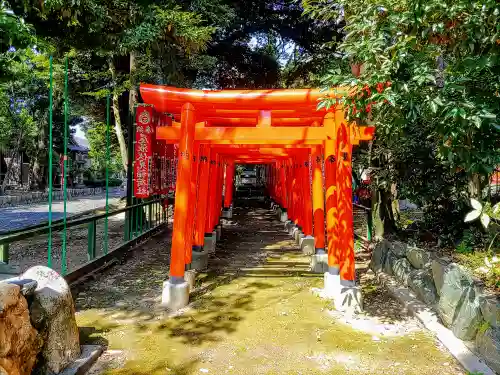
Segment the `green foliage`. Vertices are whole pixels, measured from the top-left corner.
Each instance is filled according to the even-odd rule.
[[[392,198],[408,198],[419,204],[437,220],[429,224],[440,232],[456,227],[458,233],[468,226],[462,222],[468,196],[479,197],[494,167],[500,163],[500,128],[498,124],[500,112],[500,71],[499,4],[494,1],[432,1],[423,3],[416,0],[350,1],[304,0],[307,15],[320,20],[343,20],[345,36],[339,49],[340,54],[332,59],[332,69],[324,77],[324,87],[340,86],[344,95],[342,100],[348,120],[374,124],[377,129],[369,162],[375,167],[373,179],[378,188],[397,187],[397,194]],[[336,104],[335,99],[325,98],[319,106],[329,107]],[[351,68],[337,64],[339,58],[348,63]],[[351,74],[359,68],[359,77]]]
[[[110,175],[120,172],[122,169],[122,163],[116,134],[110,128],[110,145],[109,154],[108,151],[106,141],[106,123],[93,122],[87,127],[86,136],[89,142],[89,157],[91,161],[91,170],[99,178],[103,178],[107,167]]]

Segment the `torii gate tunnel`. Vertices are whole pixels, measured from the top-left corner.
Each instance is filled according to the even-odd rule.
[[[375,128],[346,123],[341,105],[328,109],[317,110],[317,103],[326,94],[314,89],[234,90],[206,91],[142,84],[139,90],[145,103],[136,109],[136,131],[134,171],[134,191],[136,197],[145,197],[158,192],[164,194],[175,187],[175,203],[169,279],[164,286],[163,303],[174,310],[188,304],[189,290],[184,274],[198,261],[214,249],[221,212],[225,215],[231,212],[235,164],[265,164],[265,185],[272,200],[279,205],[298,236],[303,237],[302,245],[314,247],[314,254],[328,254],[328,272],[325,278],[347,287],[354,285],[355,279],[351,157],[353,145],[372,139]],[[330,97],[340,97],[340,91],[329,93]],[[177,155],[178,163],[167,163]],[[170,178],[175,173],[176,181]]]

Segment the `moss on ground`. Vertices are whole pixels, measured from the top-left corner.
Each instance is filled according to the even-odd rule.
[[[190,309],[181,315],[165,318],[160,315],[146,321],[133,318],[142,314],[141,308],[136,312],[130,310],[126,321],[113,318],[113,308],[80,310],[77,319],[82,328],[83,341],[105,343],[112,349],[124,349],[128,360],[122,368],[110,370],[106,373],[123,375],[190,374],[347,374],[438,374],[443,375],[460,373],[450,355],[437,347],[434,339],[422,330],[400,337],[384,337],[376,342],[370,334],[357,331],[327,315],[328,303],[313,295],[309,289],[322,286],[322,275],[309,274],[307,261],[287,238],[278,232],[254,236],[259,229],[273,228],[278,231],[281,226],[271,221],[267,213],[261,209],[260,218],[249,223],[242,211],[238,219],[246,225],[227,234],[229,239],[223,244],[222,255],[228,250],[234,257],[235,263],[244,264],[235,272],[235,266],[223,268],[232,276],[224,279],[224,270],[203,275],[207,282],[219,281],[216,287],[207,293],[197,296]],[[245,269],[245,257],[259,252],[263,254],[261,263]],[[367,289],[372,292],[377,288],[371,285]],[[238,245],[237,240],[245,243],[245,247]]]

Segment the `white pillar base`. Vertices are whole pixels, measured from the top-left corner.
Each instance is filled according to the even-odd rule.
[[[219,223],[216,227],[215,231],[216,235],[216,241],[220,241],[221,240],[222,230],[222,225],[220,224]]]
[[[171,283],[169,279],[163,283],[162,301],[161,305],[173,311],[176,311],[183,308],[187,306],[189,302],[189,284],[185,281],[178,283]]]
[[[199,271],[204,270],[208,267],[208,257],[209,253],[205,248],[202,252],[194,251],[193,250],[192,255],[191,268]]]
[[[363,312],[363,305],[361,288],[357,286],[348,286],[350,287],[341,286],[340,290],[334,299],[334,306],[337,311],[344,312],[348,314],[355,314]]]
[[[300,247],[304,255],[313,255],[315,252],[314,241],[314,237],[310,236],[306,236],[302,238],[301,237],[299,244]]]
[[[320,274],[324,274],[329,271],[328,270],[328,254],[314,254],[312,255],[311,256],[311,272]]]
[[[287,211],[283,211],[282,209],[280,216],[280,222],[284,223],[285,222],[288,220],[288,216]]]
[[[216,232],[214,231],[210,234],[205,234],[204,241],[204,249],[210,254],[215,253],[216,249]]]
[[[324,273],[324,295],[328,298],[334,299],[335,298],[340,294],[340,288],[341,290],[340,281],[340,275],[334,275],[330,273],[328,271]]]

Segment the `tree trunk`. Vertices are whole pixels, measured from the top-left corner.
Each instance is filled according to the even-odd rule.
[[[374,230],[375,238],[382,238],[388,234],[396,232],[396,227],[393,215],[391,193],[383,189],[379,189],[375,188],[372,195],[372,215]]]
[[[470,197],[476,199],[481,200],[481,182],[479,174],[473,174],[468,177],[468,188]]]
[[[138,97],[136,77],[135,75],[136,71],[136,55],[135,51],[130,51],[130,63],[129,78],[130,82],[129,99],[129,115],[134,117],[134,110],[137,103]]]
[[[119,145],[122,162],[125,171],[127,171],[128,163],[128,157],[127,146],[122,127],[121,119],[120,115],[119,98],[119,94],[116,89],[116,70],[112,56],[108,58],[109,69],[111,73],[113,84],[112,103],[115,122],[115,126],[114,126],[118,141]]]

